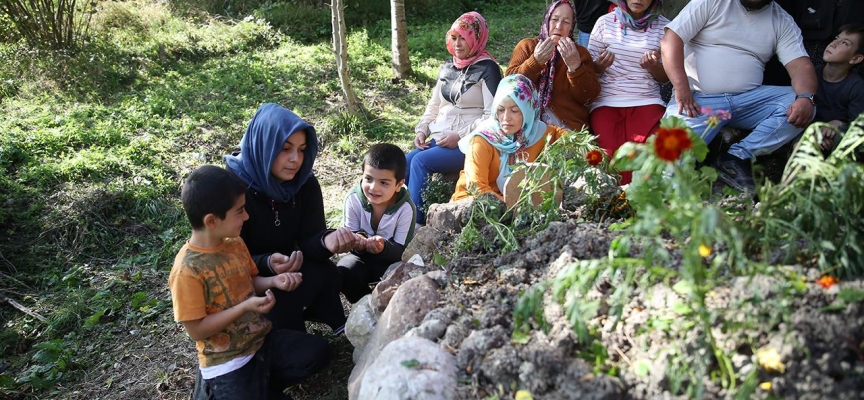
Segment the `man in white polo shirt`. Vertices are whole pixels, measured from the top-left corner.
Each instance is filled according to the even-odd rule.
[[[814,68],[803,46],[800,31],[789,14],[771,0],[692,0],[667,27],[660,45],[664,68],[674,87],[674,95],[666,108],[666,116],[674,115],[684,118],[688,125],[709,144],[724,125],[753,131],[749,135],[719,156],[717,166],[721,180],[738,190],[752,193],[755,188],[750,164],[755,157],[773,152],[796,138],[813,118],[817,80]],[[761,85],[765,63],[776,53],[790,76],[792,87]],[[731,117],[708,130],[708,116],[701,112],[708,107],[714,112],[722,110],[730,112]]]

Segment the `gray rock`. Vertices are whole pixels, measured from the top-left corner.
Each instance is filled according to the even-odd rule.
[[[390,266],[383,275],[381,280],[372,291],[369,303],[372,308],[380,313],[384,311],[395,293],[402,284],[407,281],[423,274],[427,271],[426,267],[404,262],[397,262]]]
[[[362,385],[363,377],[368,366],[375,362],[384,347],[391,342],[402,337],[411,329],[418,326],[428,312],[436,306],[440,298],[437,284],[425,275],[421,275],[408,281],[401,285],[392,297],[386,309],[379,318],[374,331],[350,375],[348,383],[349,399],[353,400],[358,398]]]
[[[435,319],[431,320],[426,320],[419,326],[410,330],[405,336],[411,336],[420,337],[432,341],[436,341],[443,336],[447,328],[446,324],[440,320]]]
[[[469,221],[471,213],[471,205],[474,200],[469,198],[454,202],[442,204],[432,204],[427,215],[427,225],[436,229],[442,232],[461,232],[462,229]]]
[[[440,250],[445,244],[449,242],[452,235],[434,227],[428,225],[420,227],[416,232],[413,239],[404,250],[402,260],[409,263],[410,258],[415,255],[419,256],[424,260],[429,261],[434,259],[434,254]]]
[[[367,369],[362,379],[360,390],[357,398],[365,400],[380,399],[437,399],[448,400],[456,397],[456,368],[453,356],[444,351],[433,342],[419,337],[405,337],[393,341],[384,348],[379,356]]]
[[[349,341],[355,347],[355,355],[365,347],[370,337],[376,326],[380,313],[370,306],[370,301],[371,295],[366,295],[357,302],[352,308],[347,319],[345,327],[345,334]],[[355,356],[355,362],[357,361]]]

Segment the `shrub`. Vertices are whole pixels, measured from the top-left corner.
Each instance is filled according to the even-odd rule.
[[[28,42],[31,46],[39,48],[47,47],[55,50],[64,49],[70,49],[81,43],[86,36],[92,14],[96,12],[96,0],[87,0],[80,2],[73,0],[48,1],[44,0],[4,0],[0,5],[0,11],[7,16],[16,32]]]

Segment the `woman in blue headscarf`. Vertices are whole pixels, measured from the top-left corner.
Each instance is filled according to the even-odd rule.
[[[333,230],[326,227],[321,186],[311,171],[318,149],[316,131],[312,126],[290,111],[276,104],[269,103],[261,106],[252,119],[241,141],[239,154],[224,156],[228,169],[235,173],[249,185],[246,196],[246,209],[250,219],[244,223],[241,234],[262,276],[269,276],[288,271],[302,273],[302,284],[291,293],[274,289],[276,304],[268,315],[275,329],[284,328],[305,331],[304,320],[311,318],[327,324],[338,334],[344,329],[345,317],[339,296],[341,285],[341,275],[330,259],[333,254],[347,252],[357,246],[361,238],[346,228]]]
[[[499,84],[492,106],[493,114],[476,130],[467,135],[459,141],[459,149],[467,155],[464,168],[460,175],[455,192],[450,201],[456,201],[470,196],[469,187],[473,187],[477,194],[491,193],[503,200],[503,190],[505,181],[512,171],[512,166],[519,162],[533,162],[545,147],[547,135],[552,143],[569,131],[562,128],[544,123],[540,119],[540,102],[532,81],[522,74],[506,76]]]

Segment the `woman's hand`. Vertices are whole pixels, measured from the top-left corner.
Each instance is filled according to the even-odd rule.
[[[559,40],[557,47],[558,52],[560,53],[565,63],[568,67],[568,72],[572,72],[581,67],[582,63],[576,44],[570,37],[564,37]]]
[[[660,65],[660,56],[659,52],[655,51],[646,51],[643,55],[640,61],[640,66],[645,69],[649,70],[656,66]]]
[[[615,57],[614,53],[607,50],[603,50],[595,61],[595,69],[598,74],[602,74],[605,70],[607,68],[613,64]]]
[[[438,146],[450,149],[456,148],[460,139],[460,137],[458,133],[454,131],[446,131],[440,139],[436,140],[436,143]]]
[[[540,42],[535,46],[534,53],[533,55],[536,61],[540,64],[544,64],[550,60],[551,60],[554,54],[555,47],[555,43],[551,37],[547,37],[547,38]]]
[[[295,272],[300,270],[303,262],[303,256],[301,251],[293,251],[290,257],[279,253],[273,253],[269,259],[269,266],[272,271],[277,274],[281,274],[287,272]]]
[[[346,227],[342,227],[328,234],[324,238],[324,244],[328,251],[335,254],[345,253],[353,250],[363,238],[356,234]]]
[[[426,140],[427,140],[427,136],[425,133],[421,132],[417,132],[415,136],[414,143],[416,148],[420,150],[424,150],[428,148],[430,146],[429,145]]]

